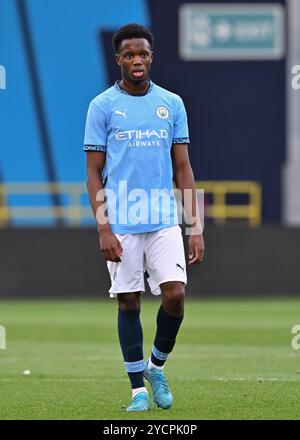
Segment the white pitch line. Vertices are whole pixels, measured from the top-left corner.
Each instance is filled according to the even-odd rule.
[[[87,382],[92,382],[111,383],[113,379],[103,379],[95,378],[97,379],[87,378],[65,378],[67,379],[60,378],[62,379],[56,378],[34,378],[30,376],[28,378],[24,379],[23,377],[19,378],[8,378],[0,379],[0,382],[8,383],[11,382],[20,382],[21,380],[25,381],[26,380],[34,381],[51,382],[56,382],[60,383],[69,382],[75,382],[73,383],[80,382],[78,383]],[[129,380],[127,379],[118,379],[114,378],[113,381],[116,382],[126,382]]]
[[[216,378],[211,378],[211,380],[224,381],[224,382],[235,381],[254,381],[259,382],[272,381],[270,382],[277,381],[300,381],[300,378],[284,377],[269,377],[265,378],[259,377],[229,377],[227,378],[223,377],[220,377]]]
[[[18,382],[27,380],[32,381],[48,382],[61,383],[67,382],[74,383],[87,383],[91,382],[110,383],[113,381],[116,382],[126,382],[129,380],[126,378],[102,379],[103,378],[44,378],[32,377],[32,375],[25,378],[23,376],[19,378],[6,378],[0,379],[0,383],[11,383]],[[229,382],[233,381],[240,382],[246,381],[251,382],[291,382],[299,382],[300,378],[284,377],[270,377],[266,378],[258,377],[227,377],[229,378],[221,377],[199,377],[201,378],[189,379],[189,382],[196,382],[206,380],[212,381]],[[176,379],[176,382],[183,382],[186,380],[180,380]]]

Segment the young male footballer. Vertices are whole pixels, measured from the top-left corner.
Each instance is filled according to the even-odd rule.
[[[126,411],[145,411],[149,409],[149,396],[144,380],[150,383],[154,401],[160,408],[169,409],[174,401],[164,373],[164,365],[175,344],[176,337],[183,319],[186,278],[186,266],[181,229],[178,223],[177,205],[173,189],[173,179],[183,198],[183,203],[190,222],[192,232],[189,237],[189,264],[196,264],[202,261],[204,254],[204,242],[197,208],[195,184],[188,154],[189,135],[186,112],[182,99],[177,95],[153,83],[149,77],[153,54],[153,36],[149,30],[139,24],[129,24],[118,29],[113,38],[116,63],[120,66],[122,79],[91,101],[87,116],[84,149],[87,153],[87,183],[90,202],[98,224],[100,249],[106,260],[111,279],[110,296],[118,299],[118,335],[126,369],[132,387],[132,399]],[[144,361],[142,328],[140,320],[141,293],[145,290],[144,273],[153,295],[162,294],[162,301],[157,314],[157,327],[151,354],[148,360]],[[186,190],[191,194],[191,203],[185,203],[184,196]]]

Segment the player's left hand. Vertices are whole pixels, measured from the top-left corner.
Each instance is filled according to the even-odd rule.
[[[188,246],[189,256],[188,254],[189,260],[189,265],[196,264],[197,264],[203,261],[205,248],[203,235],[202,234],[199,234],[195,235],[191,235],[189,238]]]

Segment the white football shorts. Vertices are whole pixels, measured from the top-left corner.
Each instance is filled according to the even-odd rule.
[[[144,274],[146,271],[146,277],[152,294],[157,295],[161,294],[160,284],[171,281],[178,281],[187,284],[185,256],[181,228],[177,225],[153,232],[133,234],[115,234],[122,246],[123,250],[121,262],[116,263],[108,261],[107,264],[111,280],[111,287],[109,291],[111,298],[116,298],[118,293],[123,293],[145,291]]]

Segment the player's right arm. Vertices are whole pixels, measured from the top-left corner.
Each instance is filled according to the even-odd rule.
[[[120,262],[122,253],[122,247],[119,241],[111,229],[108,219],[107,211],[105,207],[104,190],[101,178],[103,169],[105,164],[106,152],[89,152],[86,154],[87,168],[87,187],[91,206],[98,225],[99,239],[99,243],[102,254],[107,261]]]

